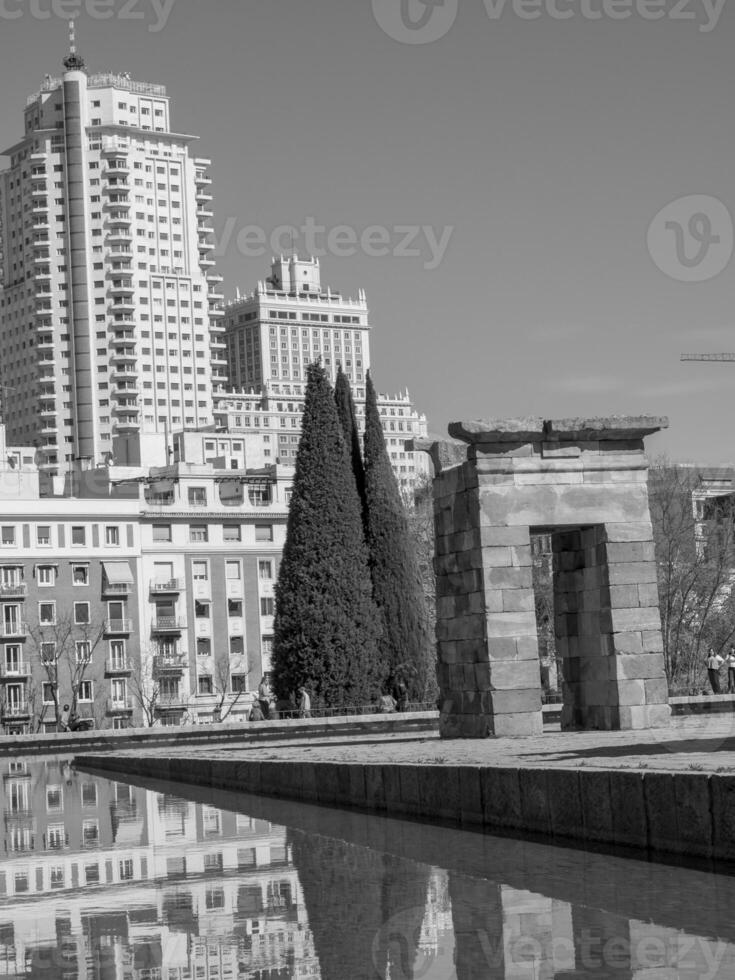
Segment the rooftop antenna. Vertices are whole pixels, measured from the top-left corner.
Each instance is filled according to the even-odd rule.
[[[68,71],[81,70],[85,70],[85,64],[83,59],[77,53],[76,41],[75,20],[71,19],[69,23],[69,55],[63,61],[63,65]]]

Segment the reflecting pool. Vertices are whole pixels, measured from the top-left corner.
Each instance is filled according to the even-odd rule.
[[[3,802],[3,850],[0,868],[0,976],[77,980],[226,980],[230,978],[344,980],[495,980],[565,980],[588,977],[646,980],[735,977],[735,877],[350,812],[180,786],[117,782],[72,768],[68,759],[0,760]]]

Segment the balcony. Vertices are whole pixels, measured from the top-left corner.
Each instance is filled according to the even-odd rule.
[[[109,288],[112,296],[126,296],[133,295],[135,291],[135,288],[132,280],[116,279]]]
[[[158,616],[153,621],[151,626],[152,632],[159,633],[180,633],[186,627],[186,623],[184,617],[170,616]]]
[[[187,696],[183,693],[168,693],[159,695],[156,705],[156,709],[160,711],[173,710],[184,710],[188,704]]]
[[[149,590],[151,594],[179,593],[183,587],[182,581],[176,577],[165,581],[155,580],[151,580]]]
[[[0,600],[7,599],[15,599],[24,598],[27,594],[27,583],[15,583],[13,584],[0,584]]]
[[[134,710],[133,699],[129,696],[117,699],[111,698],[107,700],[107,714],[113,714],[130,713]]]
[[[132,619],[110,619],[105,621],[104,628],[105,634],[127,634],[132,632],[133,626]]]
[[[140,426],[138,415],[130,415],[132,416],[122,417],[114,424],[113,428],[115,432],[134,432],[139,430]]]
[[[103,596],[111,596],[124,597],[132,594],[134,586],[130,583],[110,583],[103,579],[102,592]]]
[[[200,267],[205,268],[214,267],[216,264],[215,260],[211,259],[204,258],[200,258],[199,263]],[[207,245],[205,251],[212,251]]]
[[[112,177],[129,175],[130,171],[130,166],[126,158],[121,157],[121,158],[113,162],[116,164],[113,166],[110,160],[102,170],[102,176],[107,178]]]
[[[105,674],[109,676],[118,675],[129,675],[132,671],[132,661],[126,657],[116,657],[118,658],[108,659],[105,664]]]
[[[3,703],[0,707],[0,717],[4,721],[26,718],[30,716],[30,708],[28,700],[22,700],[9,703]]]
[[[182,652],[177,654],[164,654],[154,655],[152,668],[154,677],[166,676],[170,676],[174,675],[179,676],[183,674],[187,664],[187,659]]]
[[[17,621],[9,622],[5,621],[0,624],[0,638],[26,638],[28,631],[28,623],[21,621]],[[50,451],[53,447],[47,447]]]
[[[0,677],[4,680],[16,680],[29,677],[31,673],[30,664],[23,659],[18,660],[10,663],[0,659]]]

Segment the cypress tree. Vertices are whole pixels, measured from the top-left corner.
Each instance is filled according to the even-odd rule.
[[[436,688],[435,650],[415,547],[409,531],[406,512],[388,454],[377,405],[376,393],[368,371],[366,383],[366,415],[364,464],[367,513],[366,527],[374,598],[383,618],[384,633],[382,647],[389,677],[402,676],[408,687],[410,697],[422,699],[432,696]]]
[[[363,512],[365,518],[365,476],[359,434],[356,421],[355,408],[349,381],[339,365],[335,389],[335,401],[346,444],[350,452],[352,469]]]
[[[276,610],[274,626],[273,681],[276,694],[283,699],[303,685],[309,690],[315,707],[371,703],[379,693],[381,672],[379,657],[380,622],[372,597],[372,589],[359,500],[331,388],[325,370],[317,363],[308,367],[305,405],[284,549],[276,589]]]

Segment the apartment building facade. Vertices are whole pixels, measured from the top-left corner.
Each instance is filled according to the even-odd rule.
[[[89,74],[81,58],[74,53],[65,59],[62,78],[47,76],[39,91],[27,100],[24,137],[4,152],[10,164],[0,175],[0,218],[3,232],[0,331],[4,354],[0,367],[9,442],[37,446],[41,465],[52,473],[96,465],[110,456],[116,435],[200,427],[213,423],[212,392],[226,380],[220,286],[210,254],[212,249],[210,160],[194,155],[195,137],[172,131],[169,99],[163,86],[133,81],[128,75]]]
[[[321,284],[319,260],[281,257],[273,260],[270,277],[251,294],[226,305],[224,318],[230,389],[216,398],[214,412],[218,429],[234,433],[245,433],[262,441],[264,454],[285,464],[294,464],[300,435],[308,364],[320,359],[333,383],[340,365],[351,383],[359,428],[364,430],[366,372],[370,367],[370,335],[369,312],[363,290],[356,299],[346,299]],[[396,395],[379,394],[378,407],[393,468],[400,487],[408,492],[429,475],[428,455],[408,449],[405,443],[427,434],[427,417],[417,412],[407,391]]]
[[[236,458],[191,462],[194,449],[177,442],[179,461],[160,468],[130,467],[87,471],[76,497],[40,496],[37,467],[31,463],[0,472],[0,721],[3,734],[56,730],[56,703],[69,703],[100,728],[246,719],[261,676],[270,669],[273,638],[274,586],[284,541],[292,470],[274,465],[258,469],[233,469]],[[197,447],[197,434],[187,438]]]

